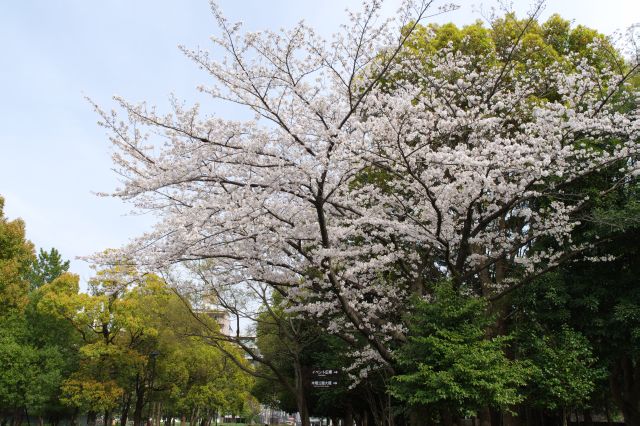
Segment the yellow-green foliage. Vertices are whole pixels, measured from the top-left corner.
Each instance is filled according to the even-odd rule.
[[[25,238],[25,223],[19,219],[9,221],[3,215],[4,203],[4,198],[0,197],[0,307],[1,305],[0,315],[14,309],[22,310],[26,306],[29,286],[27,276],[30,266],[35,259],[34,248],[33,244]]]
[[[481,59],[485,65],[493,59],[496,65],[500,65],[509,59],[514,60],[515,67],[534,66],[541,69],[555,62],[562,61],[568,54],[576,54],[600,68],[607,66],[619,68],[624,60],[603,35],[592,29],[582,26],[571,28],[570,22],[554,14],[545,22],[541,24],[536,21],[529,22],[525,19],[518,19],[515,14],[510,13],[492,22],[491,28],[486,28],[480,20],[460,28],[454,24],[419,26],[409,40],[408,51],[416,55],[430,55],[442,49],[449,47],[464,54]],[[514,49],[515,43],[520,38],[518,48]]]
[[[99,381],[84,377],[72,378],[64,382],[61,389],[62,393],[61,401],[65,404],[71,406],[76,407],[84,411],[92,410],[97,411],[111,410],[117,407],[120,399],[123,393],[123,389],[112,380],[106,381]]]
[[[220,346],[239,363],[248,367],[236,348],[220,343],[212,345],[200,337],[218,333],[218,325],[211,318],[195,316],[187,303],[175,294],[159,276],[150,274],[139,276],[129,267],[116,267],[99,272],[90,282],[90,294],[79,293],[78,276],[66,273],[40,289],[43,294],[38,306],[41,311],[69,321],[82,336],[84,343],[79,349],[80,361],[78,371],[65,381],[62,388],[62,403],[85,410],[107,410],[117,407],[123,395],[132,392],[132,387],[142,379],[147,383],[153,378],[155,391],[153,400],[161,400],[173,407],[187,412],[194,408],[215,408],[224,412],[240,412],[249,397],[252,379],[225,356]],[[155,353],[156,357],[152,363],[150,353]]]

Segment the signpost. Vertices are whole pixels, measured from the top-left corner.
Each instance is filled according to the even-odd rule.
[[[313,369],[311,376],[311,386],[315,388],[329,388],[338,385],[338,379],[339,371],[331,369]]]

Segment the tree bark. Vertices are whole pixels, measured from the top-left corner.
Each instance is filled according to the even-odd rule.
[[[130,409],[131,398],[131,394],[129,391],[125,396],[123,402],[122,411],[121,409],[120,424],[121,426],[125,426],[127,425],[129,409]]]
[[[616,362],[610,377],[610,388],[614,400],[623,414],[626,426],[640,426],[640,368],[637,368],[633,359],[627,355],[622,355]]]
[[[348,403],[345,408],[344,425],[342,426],[354,426],[353,409],[352,405]]]
[[[12,418],[11,424],[14,426],[19,426],[21,425],[23,420],[23,416],[22,409],[18,408],[14,410],[14,414]]]
[[[71,416],[70,421],[70,426],[77,426],[78,422],[77,418],[79,413],[79,412],[78,408],[75,408]]]
[[[491,415],[491,411],[488,406],[478,411],[479,426],[492,426]]]
[[[157,401],[155,404],[155,411],[154,422],[155,426],[160,426],[161,424],[162,401]]]
[[[145,385],[139,374],[136,377],[135,395],[136,399],[134,410],[134,426],[142,426],[143,410],[145,403]]]
[[[503,414],[502,421],[502,425],[505,426],[518,426],[522,424],[522,420],[520,414],[522,413],[518,413],[518,415],[513,414],[509,412],[504,412]]]
[[[306,397],[305,393],[304,382],[304,376],[301,363],[297,355],[294,359],[295,385],[296,399],[296,403],[300,416],[301,422],[301,426],[310,426],[310,419]]]
[[[89,411],[87,414],[87,426],[96,426],[96,424],[97,412],[93,411]]]
[[[197,423],[197,419],[199,411],[199,409],[195,408],[193,410],[192,408],[191,416],[189,424],[191,426],[195,426]]]

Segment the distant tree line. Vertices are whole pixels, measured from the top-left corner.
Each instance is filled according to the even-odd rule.
[[[237,366],[246,364],[237,348],[227,345],[224,350],[203,340],[200,336],[217,332],[220,327],[211,319],[193,312],[189,303],[175,294],[158,276],[148,275],[127,281],[120,278],[124,275],[117,267],[101,271],[90,281],[87,292],[80,292],[78,276],[68,272],[69,264],[56,249],[35,253],[34,245],[25,238],[25,224],[19,219],[9,221],[3,214],[4,199],[0,198],[0,344],[0,424],[18,426],[30,419],[42,424],[78,424],[80,416],[86,416],[88,425],[94,425],[100,415],[105,425],[112,424],[114,418],[123,425],[130,421],[139,426],[151,419],[156,426],[175,417],[194,425],[208,426],[217,416],[227,414],[247,415],[256,411],[256,403],[249,394],[253,379]]]

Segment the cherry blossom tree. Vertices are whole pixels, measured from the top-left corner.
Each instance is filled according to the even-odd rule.
[[[424,55],[412,37],[423,20],[454,7],[446,4],[432,12],[432,0],[405,0],[394,19],[381,19],[379,1],[368,1],[330,41],[324,39],[302,22],[288,31],[243,33],[241,25],[228,22],[214,2],[211,7],[222,34],[213,40],[225,59],[213,60],[206,51],[182,50],[213,78],[214,85],[200,88],[212,97],[247,107],[255,118],[241,121],[201,115],[198,105],[188,108],[174,99],[171,113],[161,114],[154,108],[117,98],[120,112],[108,112],[96,107],[115,147],[113,159],[124,185],[112,194],[158,216],[154,230],[137,238],[119,254],[152,271],[184,263],[207,268],[207,286],[238,289],[266,300],[265,291],[280,293],[290,311],[318,321],[357,349],[350,371],[357,378],[380,366],[393,370],[393,348],[406,340],[401,314],[412,294],[428,298],[429,281],[451,279],[457,290],[496,300],[559,264],[587,252],[591,246],[572,242],[572,232],[580,222],[580,214],[598,194],[575,193],[572,185],[609,167],[620,171],[603,193],[636,178],[640,130],[636,95],[625,85],[638,66],[633,64],[623,70],[603,69],[576,55],[542,69],[515,63],[521,36],[501,58],[466,55],[452,47]],[[97,256],[100,262],[109,263],[113,258]]]

